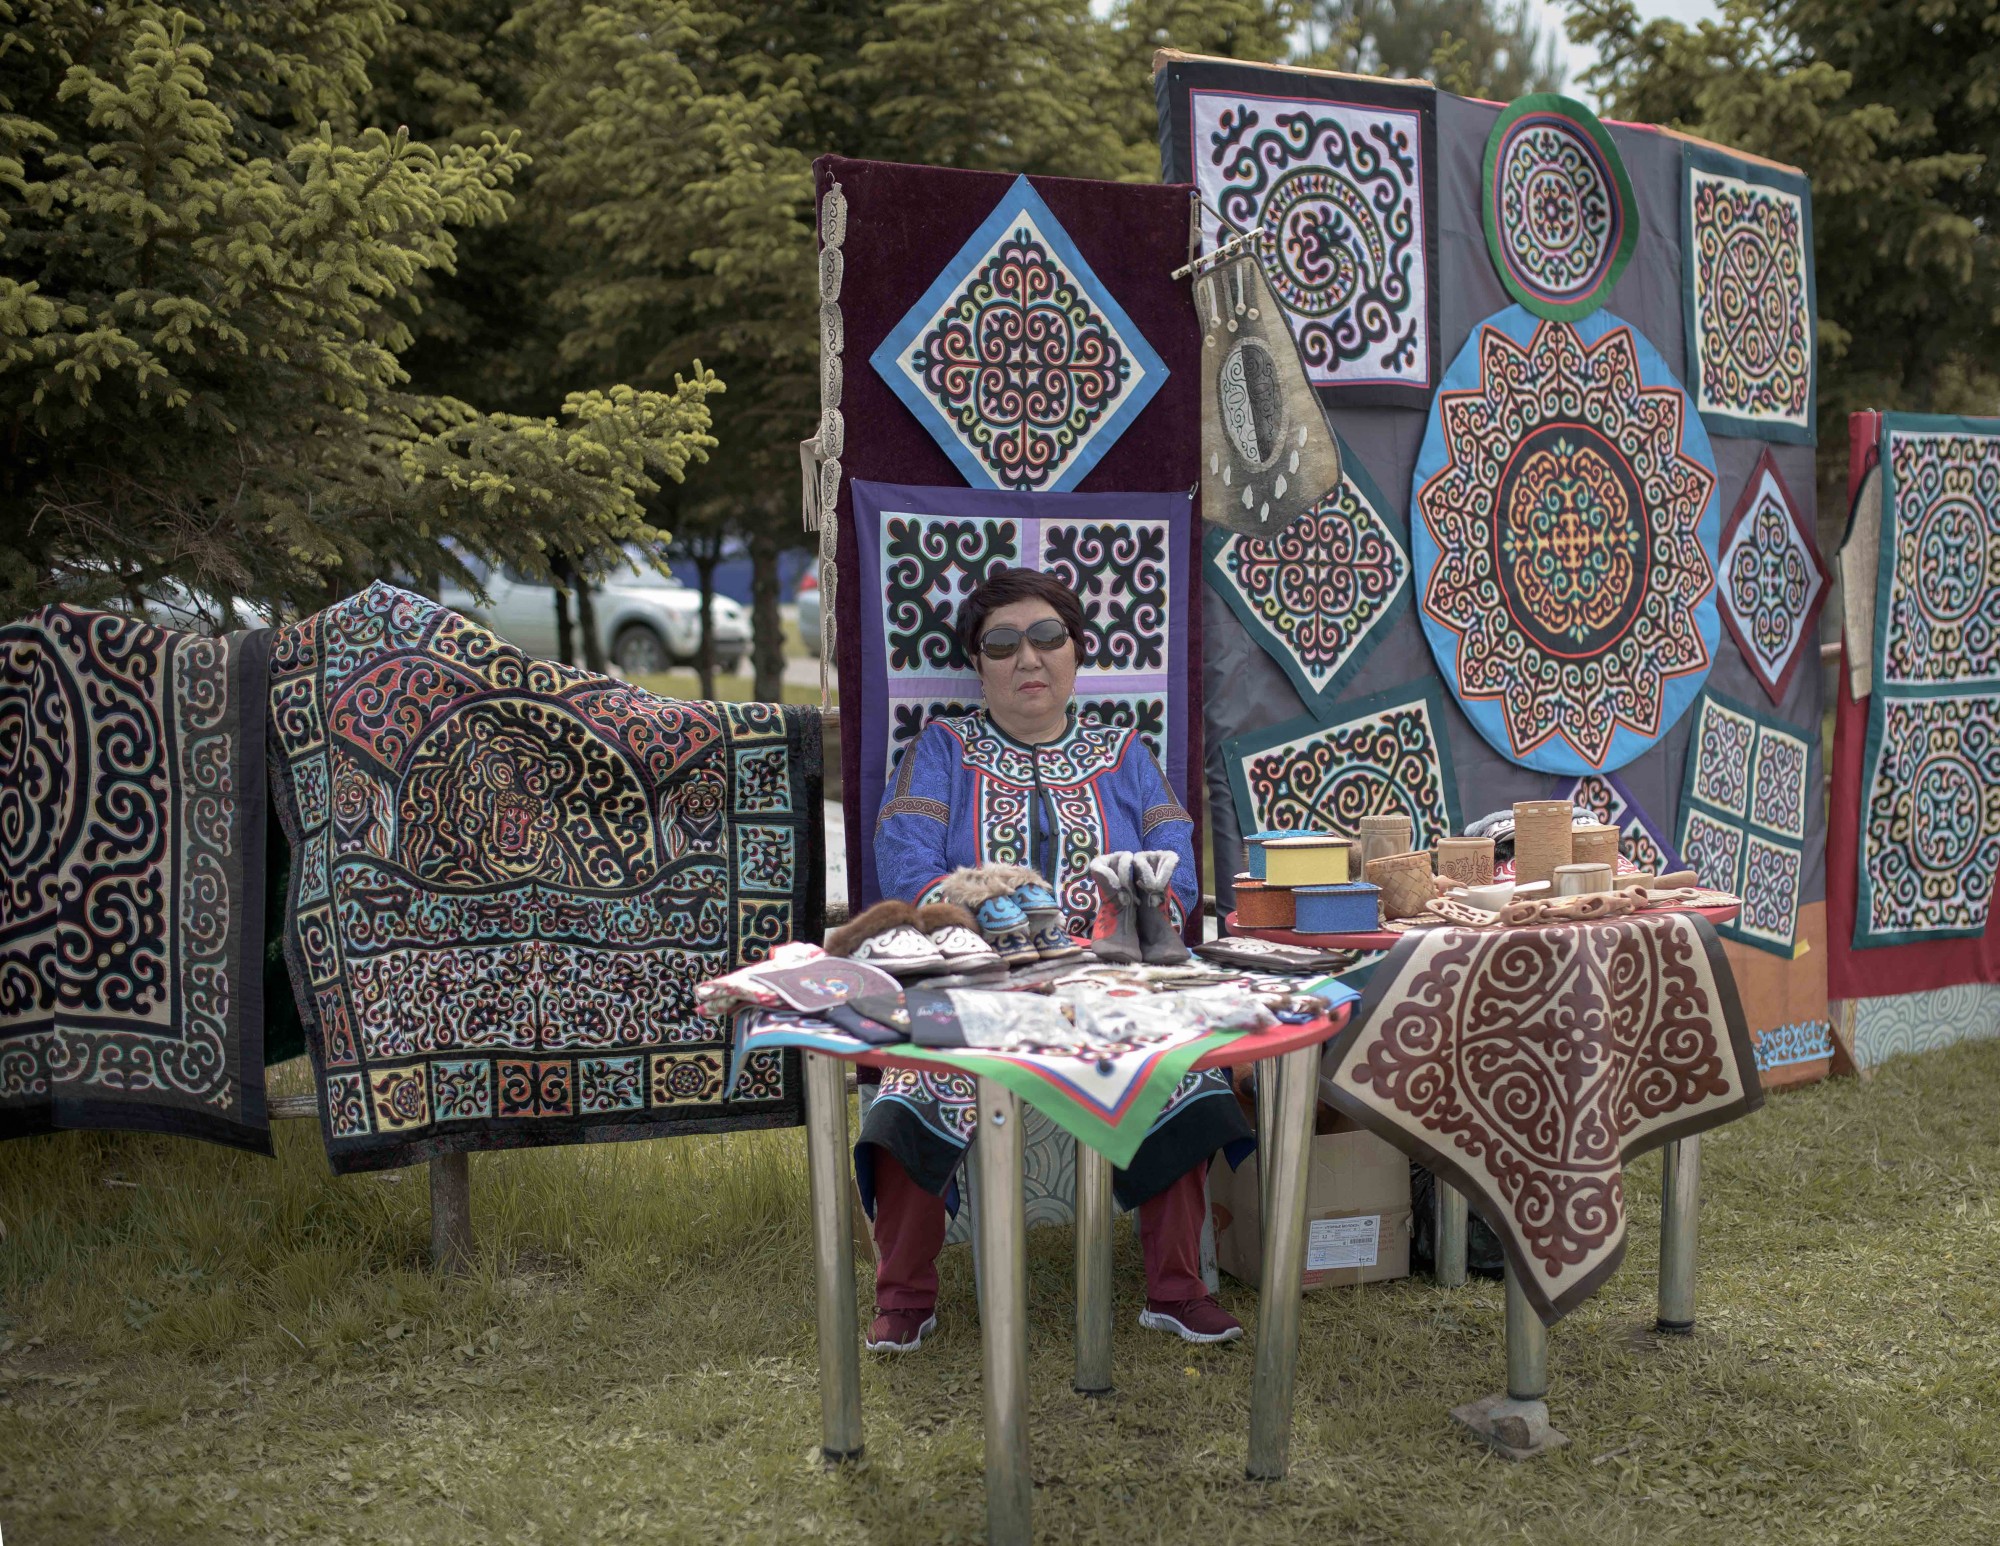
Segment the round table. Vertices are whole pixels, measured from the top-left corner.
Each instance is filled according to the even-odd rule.
[[[1306,1241],[1306,1190],[1321,1048],[1349,1021],[1347,1005],[1305,1024],[1275,1026],[1217,1043],[1191,1066],[1196,1071],[1275,1061],[1274,1076],[1257,1079],[1261,1131],[1269,1137],[1267,1208],[1248,1441],[1248,1475],[1274,1479],[1284,1476],[1290,1435]],[[1029,1542],[1032,1488],[1026,1421],[1026,1240],[1021,1099],[996,1081],[979,1076],[976,1124],[980,1152],[973,1179],[982,1288],[981,1304],[988,1539],[1003,1543]],[[937,1064],[898,1056],[891,1048],[849,1054],[803,1053],[819,1345],[823,1456],[830,1461],[852,1460],[863,1452],[859,1369],[860,1335],[853,1264],[848,1105],[842,1062],[936,1071]],[[1087,1394],[1109,1391],[1112,1323],[1111,1163],[1082,1142],[1077,1143],[1078,1312],[1076,1389]]]

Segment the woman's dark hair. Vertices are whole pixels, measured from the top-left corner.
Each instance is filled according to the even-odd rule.
[[[978,642],[984,632],[987,618],[996,610],[1020,601],[1039,600],[1048,604],[1069,633],[1075,647],[1079,666],[1086,660],[1088,646],[1087,625],[1083,605],[1074,591],[1057,577],[1021,566],[994,570],[960,604],[955,625],[956,638],[967,662],[976,665],[978,658]]]

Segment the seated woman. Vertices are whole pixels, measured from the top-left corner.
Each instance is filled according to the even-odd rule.
[[[1071,691],[1088,640],[1082,603],[1063,582],[1037,571],[1017,567],[996,572],[963,600],[956,623],[957,638],[979,673],[984,701],[980,711],[931,722],[906,752],[879,814],[875,859],[884,895],[922,905],[960,867],[1000,862],[1030,865],[1059,895],[1071,933],[1088,936],[1097,898],[1085,867],[1099,854],[1161,849],[1178,854],[1168,906],[1175,928],[1198,905],[1191,823],[1135,730],[1101,726],[1080,716]],[[888,1071],[862,1126],[855,1164],[878,1246],[877,1312],[865,1344],[873,1351],[912,1351],[936,1324],[937,1258],[947,1227],[947,1199],[974,1127],[974,1081],[960,1074]],[[1206,1163],[1219,1148],[1248,1152],[1251,1131],[1223,1074],[1192,1074],[1179,1086],[1127,1169],[1113,1174],[1119,1204],[1138,1209],[1148,1291],[1140,1325],[1202,1343],[1236,1339],[1242,1328],[1207,1292],[1198,1268]]]

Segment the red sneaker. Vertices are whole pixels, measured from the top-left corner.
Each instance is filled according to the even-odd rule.
[[[1220,1308],[1211,1296],[1173,1304],[1149,1300],[1147,1309],[1141,1312],[1139,1322],[1144,1329],[1173,1332],[1190,1343],[1209,1344],[1231,1341],[1242,1337],[1242,1325],[1232,1316]]]
[[[866,1350],[878,1353],[902,1353],[916,1351],[927,1334],[934,1330],[937,1324],[934,1310],[882,1310],[879,1306],[865,1341]]]

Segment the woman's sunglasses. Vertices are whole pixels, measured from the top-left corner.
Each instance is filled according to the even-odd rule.
[[[986,632],[977,643],[980,651],[987,659],[999,661],[1010,658],[1017,652],[1024,638],[1040,652],[1046,653],[1058,649],[1070,636],[1063,622],[1054,618],[1045,618],[1032,623],[1024,630],[1010,626],[999,626]]]

